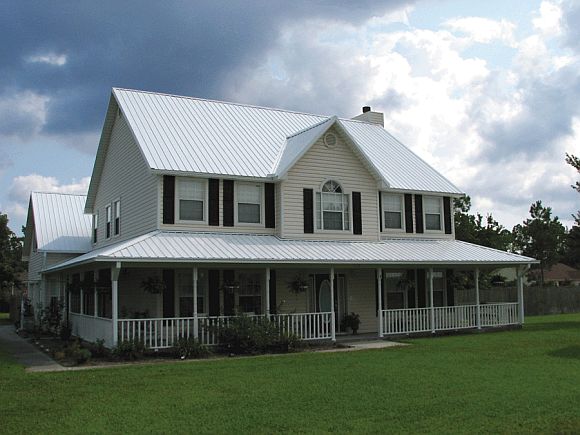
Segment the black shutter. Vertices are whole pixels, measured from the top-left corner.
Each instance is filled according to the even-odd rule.
[[[352,192],[352,199],[353,221],[353,233],[358,235],[362,234],[362,224],[361,201],[361,192]]]
[[[427,307],[426,298],[426,273],[425,269],[417,269],[417,280],[418,302],[418,307],[423,308]]]
[[[446,276],[447,298],[447,305],[450,306],[454,306],[455,304],[454,291],[454,272],[452,269],[448,269],[447,271],[446,269]]]
[[[276,290],[276,271],[274,270],[270,270],[270,276],[269,287],[268,292],[269,290],[270,305],[269,309],[271,314],[277,314]]]
[[[228,287],[226,285],[230,286],[234,284],[235,274],[234,270],[223,270],[224,292],[224,315],[229,316],[234,315],[235,309],[235,299],[234,288]]]
[[[451,222],[451,204],[450,197],[445,197],[443,198],[444,208],[444,220],[445,232],[446,234],[450,234],[452,233]]]
[[[208,270],[208,283],[209,293],[208,295],[209,313],[210,316],[220,316],[220,308],[219,285],[219,270]]]
[[[220,183],[219,179],[209,179],[208,192],[208,222],[210,226],[219,226],[219,183]]]
[[[234,180],[223,180],[223,226],[234,226]]]
[[[413,225],[412,204],[412,195],[410,194],[405,194],[404,200],[405,214],[405,223],[406,233],[413,233],[414,231]]]
[[[265,228],[276,228],[275,209],[275,183],[265,183]]]
[[[304,226],[304,233],[314,233],[314,221],[313,198],[313,189],[303,189],[303,204]]]
[[[168,318],[175,317],[175,273],[173,269],[163,269],[162,274],[162,278],[165,288],[163,294],[163,317]]]
[[[423,210],[422,195],[415,195],[415,208],[416,232],[418,233],[422,233],[424,232],[423,221]]]
[[[175,176],[165,175],[163,177],[163,224],[175,224]]]
[[[380,230],[382,233],[383,229],[383,220],[382,201],[382,194],[379,190],[378,194],[378,198],[379,216],[379,220]]]

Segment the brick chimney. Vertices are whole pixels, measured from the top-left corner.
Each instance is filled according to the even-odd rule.
[[[379,125],[384,127],[384,114],[380,112],[376,112],[372,111],[370,106],[364,106],[362,109],[362,113],[352,118],[352,119]]]

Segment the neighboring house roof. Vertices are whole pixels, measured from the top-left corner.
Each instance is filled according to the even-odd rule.
[[[95,261],[160,262],[167,261],[178,262],[299,264],[327,264],[412,265],[422,264],[427,265],[481,265],[490,264],[521,265],[538,262],[531,258],[454,240],[412,239],[390,239],[379,242],[330,241],[285,240],[272,235],[252,235],[166,231],[154,231],[143,236],[96,250],[48,269],[50,271]]]
[[[544,271],[544,281],[580,281],[580,270],[574,268],[569,266],[562,263],[558,263],[553,266],[549,268]],[[539,276],[540,272],[536,270],[532,274]]]
[[[28,227],[33,227],[38,251],[43,252],[84,253],[91,249],[90,235],[91,231],[91,216],[84,214],[84,207],[86,200],[86,195],[54,193],[31,192],[27,223],[27,245],[25,249],[30,246],[32,234],[28,232]]]
[[[105,121],[87,201],[87,211],[92,207],[114,119],[119,108],[127,121],[146,161],[151,169],[166,173],[181,173],[276,179],[284,174],[288,169],[331,125],[336,124],[352,142],[359,152],[359,156],[378,174],[385,186],[393,189],[445,193],[459,196],[463,192],[392,136],[381,126],[360,121],[231,103],[148,92],[114,88]]]

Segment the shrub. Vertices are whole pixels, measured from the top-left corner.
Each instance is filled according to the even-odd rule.
[[[296,342],[300,340],[295,336],[287,336],[281,332],[277,324],[265,318],[253,319],[245,315],[241,315],[231,319],[230,323],[226,326],[221,327],[218,332],[218,341],[221,350],[228,353],[239,354],[256,354],[274,351],[288,351],[296,348]]]
[[[81,346],[79,341],[75,341],[69,345],[65,350],[65,356],[73,361],[77,364],[83,363],[87,361],[91,358],[91,352],[87,349],[86,349]]]
[[[91,353],[93,357],[103,357],[107,355],[108,351],[104,343],[106,342],[102,339],[97,339],[94,345],[92,346]]]
[[[207,356],[211,353],[208,348],[193,337],[187,338],[180,338],[177,342],[173,350],[175,357],[182,359],[195,358],[202,358]]]
[[[138,340],[126,340],[118,343],[118,344],[113,350],[113,355],[118,358],[127,361],[132,360],[136,360],[140,358],[144,355],[145,350],[145,346],[143,342]]]
[[[72,327],[70,323],[67,322],[63,322],[60,327],[59,334],[61,340],[66,342],[70,340],[72,335]]]

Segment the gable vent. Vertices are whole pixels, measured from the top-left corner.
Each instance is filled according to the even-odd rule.
[[[324,143],[327,148],[332,148],[336,145],[337,141],[337,138],[335,134],[331,132],[329,132],[325,134],[324,139]]]

